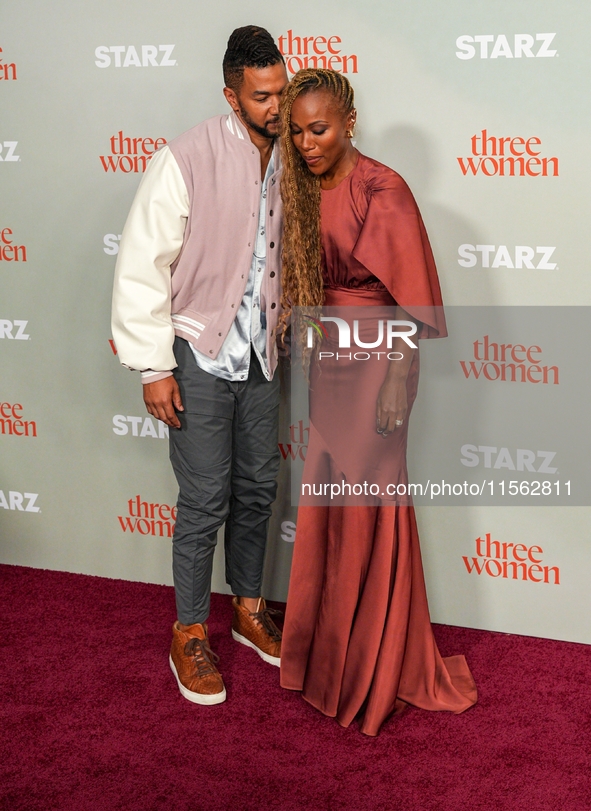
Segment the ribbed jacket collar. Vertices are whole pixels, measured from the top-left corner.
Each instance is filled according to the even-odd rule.
[[[227,115],[225,124],[230,133],[240,140],[245,141],[248,145],[252,144],[248,131],[234,111]],[[280,148],[279,137],[276,137],[274,141],[274,149],[273,147],[275,172],[279,171],[280,165]]]

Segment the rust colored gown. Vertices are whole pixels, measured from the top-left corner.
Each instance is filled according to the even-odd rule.
[[[462,712],[477,702],[476,686],[463,655],[441,658],[431,628],[414,507],[378,504],[373,506],[308,506],[300,504],[282,644],[281,686],[299,691],[310,704],[346,727],[357,717],[362,733],[376,736],[384,720],[409,704],[423,709]],[[414,198],[402,178],[389,168],[360,154],[355,168],[336,188],[322,191],[321,218],[325,306],[399,305],[421,322],[419,337],[441,337],[446,335],[438,279],[428,239]],[[314,385],[310,397],[311,425],[304,480],[310,480],[327,465],[339,474],[342,470],[335,438],[341,431],[338,416],[314,405]],[[371,365],[357,364],[347,400],[347,419],[366,408],[368,391],[373,405],[362,447],[374,443],[381,448],[390,440],[402,450],[404,473],[408,421],[384,441],[375,430],[375,401],[384,375],[363,371]],[[407,379],[408,415],[417,392],[419,363],[416,351]],[[365,428],[350,436],[349,446]]]

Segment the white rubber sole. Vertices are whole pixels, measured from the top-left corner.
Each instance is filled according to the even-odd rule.
[[[184,687],[179,679],[177,671],[171,656],[169,656],[169,663],[172,671],[176,679],[181,695],[190,702],[203,705],[213,705],[221,703],[226,700],[226,691],[225,686],[222,692],[210,695],[206,694],[201,694],[193,692]]]
[[[279,667],[281,662],[280,657],[274,657],[260,650],[256,645],[233,629],[232,632],[232,636],[234,640],[246,646],[251,648],[266,662],[272,665]]]

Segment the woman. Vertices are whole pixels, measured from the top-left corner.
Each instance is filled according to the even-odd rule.
[[[282,647],[281,685],[301,692],[308,702],[346,727],[358,716],[361,732],[376,736],[384,719],[410,704],[426,709],[462,712],[476,702],[476,688],[463,655],[441,659],[431,629],[413,506],[377,498],[360,506],[308,506],[300,504]],[[284,323],[292,307],[363,307],[368,314],[395,307],[396,318],[418,328],[416,338],[445,336],[439,285],[430,247],[416,204],[406,184],[395,172],[358,152],[351,143],[356,117],[352,88],[345,77],[329,70],[303,70],[296,74],[284,92],[281,108],[283,161],[282,194],[284,203],[283,293]],[[311,359],[310,436],[304,481],[325,476],[352,482],[373,467],[379,476],[394,462],[399,481],[404,479],[408,416],[418,387],[418,353],[400,336],[394,338],[391,362],[356,364],[346,360],[319,374],[319,361]],[[320,350],[334,349],[327,329]],[[347,400],[342,414],[327,405]],[[362,319],[359,334],[369,343]],[[347,422],[353,427],[342,441]]]

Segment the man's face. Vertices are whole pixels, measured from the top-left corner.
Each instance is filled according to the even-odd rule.
[[[224,88],[224,93],[232,108],[241,119],[245,126],[261,137],[272,139],[278,135],[279,129],[279,103],[282,92],[288,81],[285,67],[282,62],[262,68],[245,68],[241,87],[237,93],[230,88]]]

